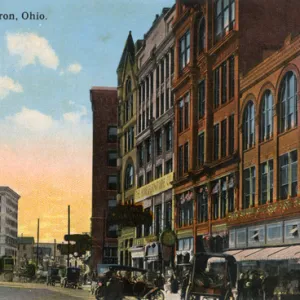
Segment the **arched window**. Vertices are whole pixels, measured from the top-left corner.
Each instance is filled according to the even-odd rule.
[[[131,92],[132,87],[131,83],[131,79],[129,77],[126,82],[126,98]]]
[[[125,188],[126,190],[132,188],[133,186],[134,176],[133,172],[134,174],[133,166],[130,164],[129,164],[126,169],[125,176]]]
[[[272,94],[270,90],[267,90],[264,94],[261,101],[262,101],[261,106],[261,125],[260,123],[261,131],[261,141],[267,140],[272,136],[273,132],[273,98]]]
[[[285,76],[282,81],[280,87],[279,99],[280,107],[280,132],[283,132],[297,126],[297,79],[295,75],[291,70]]]
[[[199,28],[199,36],[198,47],[198,51],[199,53],[203,51],[205,48],[206,36],[205,27],[206,29],[205,23],[205,19],[203,16],[200,21]]]
[[[255,114],[254,105],[252,101],[249,101],[249,102],[246,107],[244,112],[243,125],[243,149],[245,150],[251,148],[255,143]]]

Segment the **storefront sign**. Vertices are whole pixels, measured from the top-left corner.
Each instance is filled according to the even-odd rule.
[[[176,234],[171,230],[167,230],[163,231],[160,237],[160,241],[162,245],[171,247],[175,245],[176,243]]]
[[[172,188],[172,184],[170,182],[174,181],[173,180],[173,172],[170,173],[140,188],[135,191],[135,202],[138,202],[144,199],[162,192],[171,188]]]

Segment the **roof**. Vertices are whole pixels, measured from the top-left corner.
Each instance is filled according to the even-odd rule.
[[[132,62],[134,62],[135,52],[135,47],[131,32],[130,30],[123,50],[122,54],[117,70],[123,69],[125,65],[127,56],[128,54],[131,61]]]
[[[18,194],[13,190],[9,187],[7,186],[0,186],[0,192],[6,192],[10,193],[17,199],[21,198],[20,197],[20,195]]]
[[[115,87],[107,87],[99,86],[95,86],[91,88],[91,92],[92,90],[103,91],[117,91],[117,88]]]
[[[34,237],[18,237],[17,239],[17,243],[20,244],[34,244]]]

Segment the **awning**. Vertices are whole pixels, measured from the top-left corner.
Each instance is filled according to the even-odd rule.
[[[134,258],[143,258],[144,256],[144,247],[138,246],[133,247],[129,248],[129,250],[131,253],[131,257]]]
[[[293,259],[297,260],[300,259],[300,245],[293,245],[295,246],[284,247],[286,248],[281,251],[279,251],[270,256],[269,259],[276,260],[286,260]]]
[[[268,260],[272,259],[271,257],[275,254],[280,252],[285,249],[287,248],[285,247],[271,247],[269,248],[261,248],[261,251],[256,252],[252,254],[247,257],[247,260]]]
[[[254,248],[256,249],[252,249],[238,250],[240,251],[234,254],[230,253],[232,251],[227,251],[226,254],[230,254],[234,256],[237,262],[238,261],[247,261],[249,256],[254,254],[262,250],[262,248]]]

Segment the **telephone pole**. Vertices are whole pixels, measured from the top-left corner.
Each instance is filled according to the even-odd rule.
[[[37,265],[38,267],[39,259],[39,236],[40,224],[40,220],[38,217],[37,224],[37,245],[36,250],[37,252],[36,257],[37,261]]]
[[[70,241],[68,238],[68,252],[67,263],[67,267],[71,266],[70,265]],[[70,236],[70,205],[68,205],[68,236]]]

